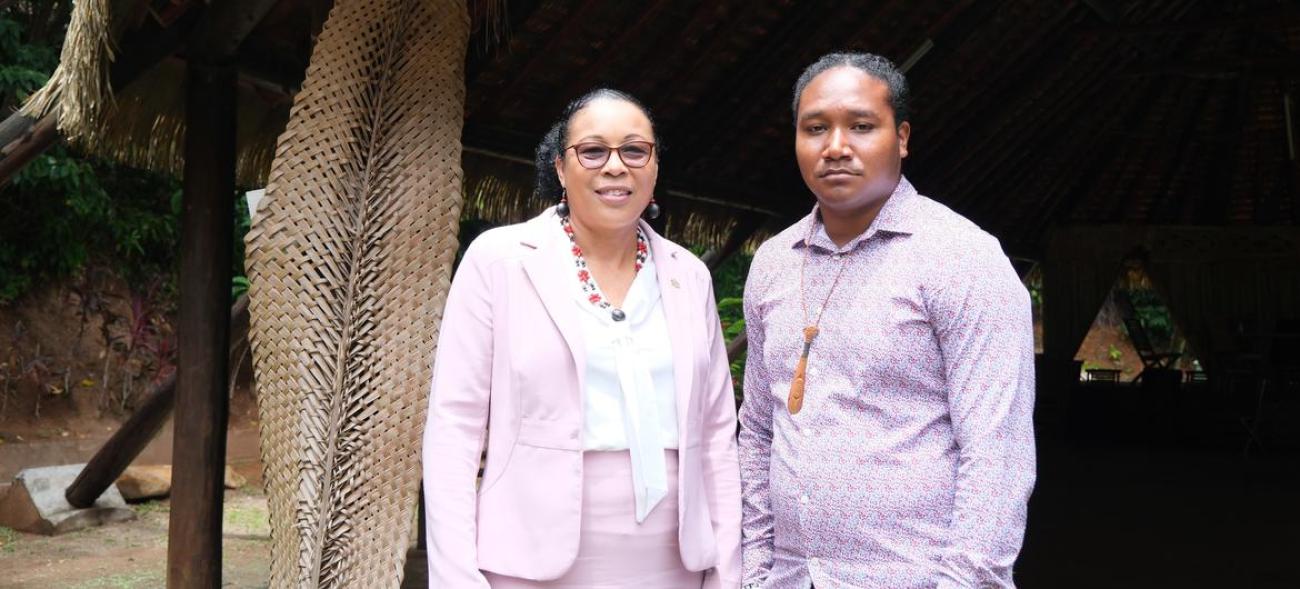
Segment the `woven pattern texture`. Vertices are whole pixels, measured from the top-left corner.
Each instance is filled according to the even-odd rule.
[[[271,587],[398,587],[412,528],[419,478],[419,441],[424,421],[432,355],[455,254],[462,202],[461,133],[465,89],[463,68],[470,24],[464,0],[337,0],[311,58],[305,83],[278,144],[265,198],[247,239],[250,288],[251,336],[260,402],[262,448],[272,528]]]

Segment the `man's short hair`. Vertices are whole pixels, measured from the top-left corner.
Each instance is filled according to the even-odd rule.
[[[795,83],[792,101],[792,112],[796,125],[801,94],[812,79],[828,70],[838,67],[851,67],[859,70],[882,82],[888,87],[890,104],[893,111],[896,125],[900,125],[909,119],[910,113],[908,105],[909,89],[905,75],[889,60],[876,54],[856,52],[838,52],[825,55],[810,65],[804,70]]]

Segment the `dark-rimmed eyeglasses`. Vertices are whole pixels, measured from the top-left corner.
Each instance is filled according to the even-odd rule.
[[[577,143],[566,148],[574,150],[580,165],[587,169],[600,169],[606,164],[612,151],[617,151],[620,159],[625,166],[632,168],[641,168],[647,165],[652,158],[655,144],[648,141],[631,141],[615,147],[611,147],[602,143],[594,142]]]

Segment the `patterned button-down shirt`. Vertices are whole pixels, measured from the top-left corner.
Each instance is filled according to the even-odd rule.
[[[839,248],[832,243],[814,212],[761,246],[753,260],[743,300],[749,340],[740,436],[744,506],[744,567],[747,581],[765,589],[908,588],[1013,587],[1012,568],[1022,543],[1028,499],[1035,479],[1033,342],[1030,298],[996,239],[944,206],[917,193],[904,178],[866,232]],[[810,315],[815,316],[843,264],[843,274],[829,299],[809,359],[803,410],[791,416],[786,401],[802,342],[801,268],[809,248],[802,288]],[[811,223],[816,223],[810,245],[804,243]]]

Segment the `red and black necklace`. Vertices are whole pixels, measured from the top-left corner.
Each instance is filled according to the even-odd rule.
[[[564,231],[571,243],[571,252],[574,258],[577,271],[577,277],[581,285],[582,291],[586,296],[588,301],[602,310],[610,310],[611,318],[615,321],[623,321],[627,316],[621,309],[613,307],[603,294],[590,273],[581,248],[577,243],[572,225],[568,216],[561,216],[560,220]],[[639,226],[636,235],[635,272],[640,271],[648,257],[648,240]]]

